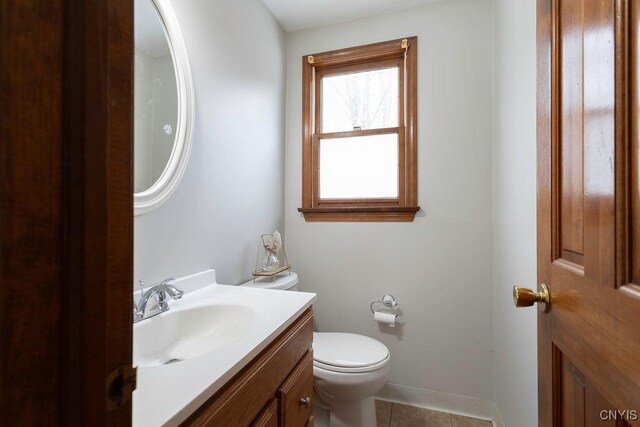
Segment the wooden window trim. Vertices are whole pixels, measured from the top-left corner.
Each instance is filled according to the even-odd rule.
[[[401,39],[304,56],[303,60],[303,118],[302,207],[297,210],[304,215],[306,221],[408,221],[413,221],[416,212],[420,210],[417,200],[417,37]],[[357,199],[320,199],[318,194],[319,176],[318,172],[319,144],[320,139],[341,138],[353,136],[380,135],[383,134],[397,134],[399,142],[399,189],[397,198]],[[362,70],[387,68],[391,65],[399,65],[400,73],[399,123],[397,127],[325,133],[321,133],[321,100],[319,96],[321,77],[328,75],[335,75]]]

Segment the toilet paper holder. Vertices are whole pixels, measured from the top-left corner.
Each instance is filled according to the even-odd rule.
[[[381,300],[371,302],[370,307],[371,312],[375,314],[374,305],[377,304],[383,304],[385,307],[390,308],[397,306],[398,304],[393,295],[387,294],[383,296]]]

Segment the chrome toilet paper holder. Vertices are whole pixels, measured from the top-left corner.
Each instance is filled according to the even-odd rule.
[[[370,307],[371,312],[375,314],[374,305],[377,304],[383,304],[385,307],[390,308],[397,306],[398,304],[394,296],[389,294],[387,294],[383,296],[381,300],[371,302]]]

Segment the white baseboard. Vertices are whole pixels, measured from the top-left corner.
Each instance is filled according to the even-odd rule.
[[[505,427],[497,407],[493,401],[469,397],[410,387],[394,384],[386,384],[382,390],[376,396],[378,399],[445,412],[453,414],[491,421],[494,427]]]

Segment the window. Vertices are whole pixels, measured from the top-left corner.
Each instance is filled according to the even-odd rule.
[[[312,55],[303,56],[303,149],[302,206],[299,210],[307,221],[412,221],[419,208],[417,204],[417,104],[416,59],[417,37],[403,39]]]

